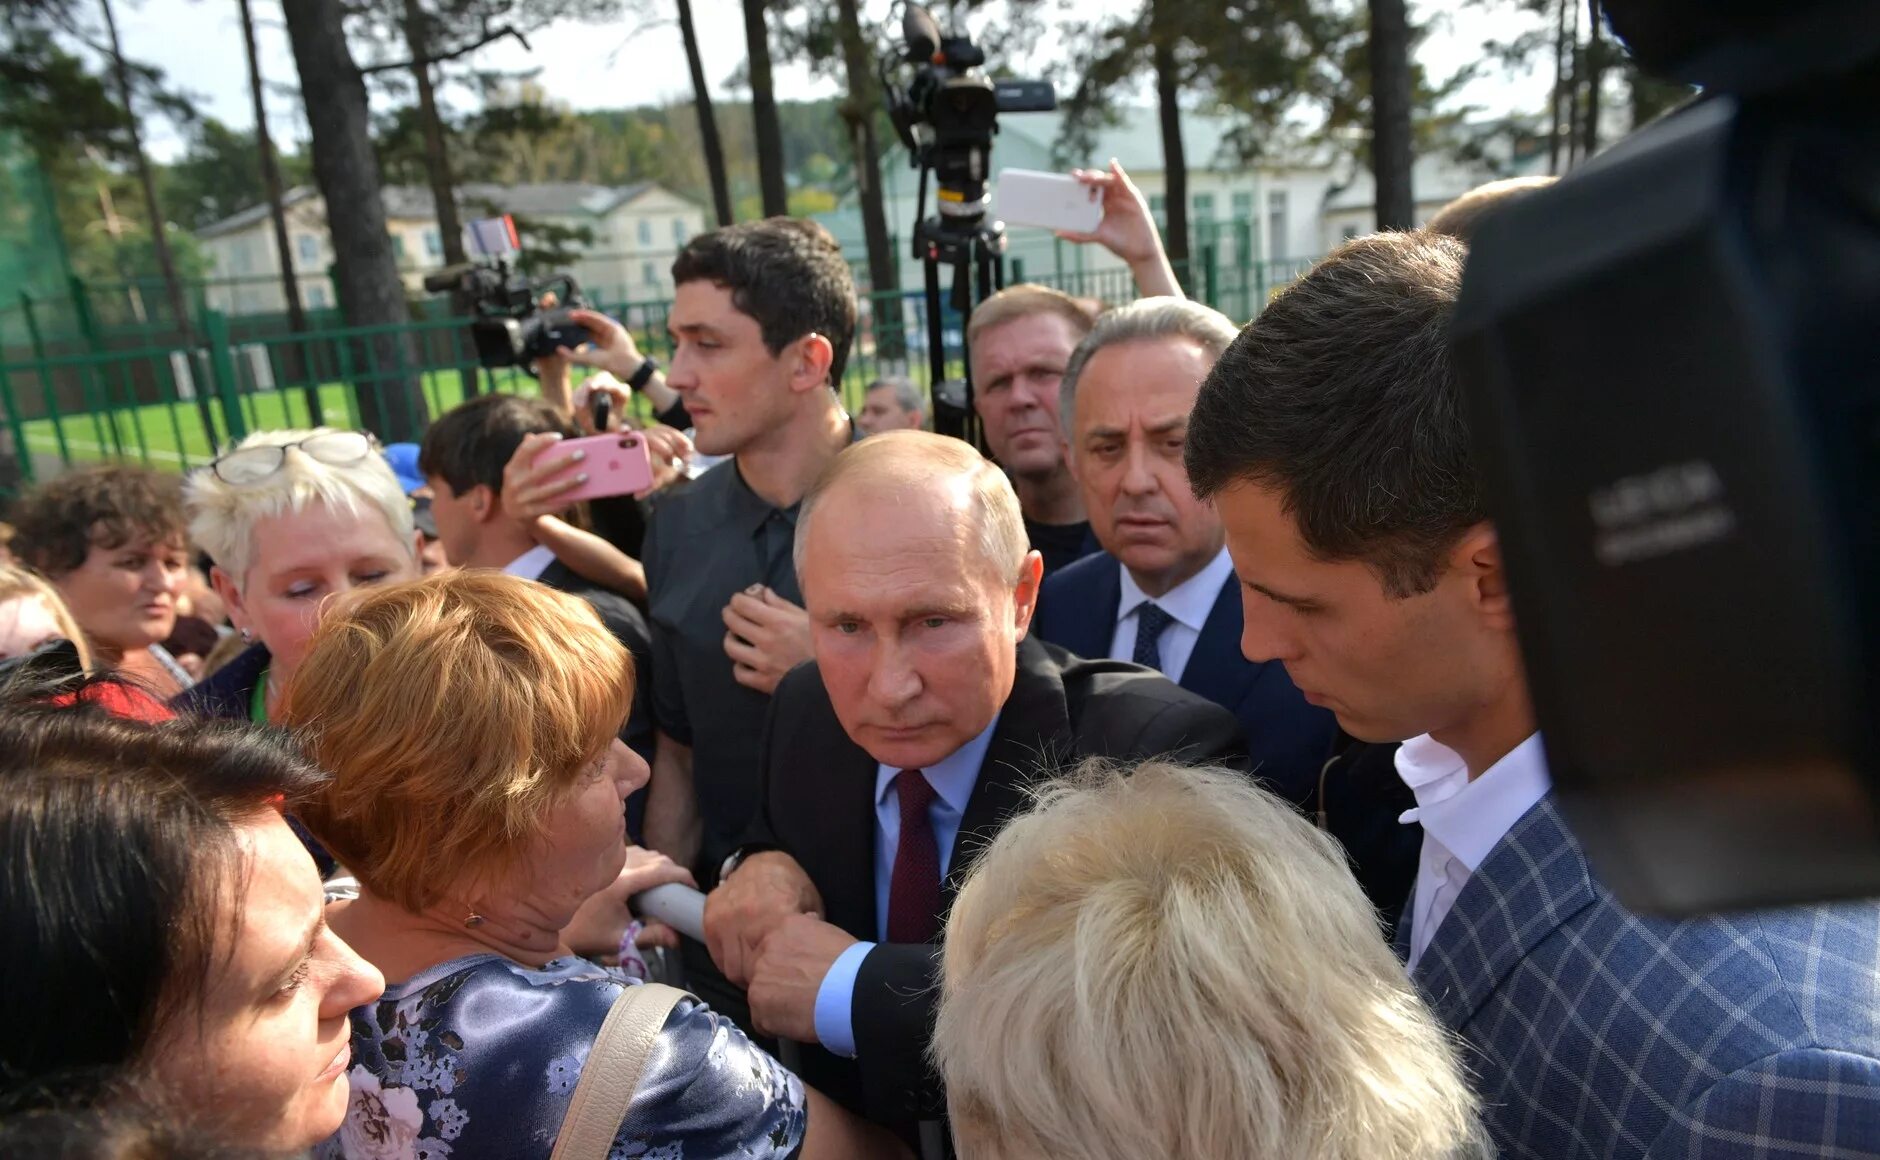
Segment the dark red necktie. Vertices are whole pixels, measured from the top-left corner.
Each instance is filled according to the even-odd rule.
[[[886,941],[898,944],[918,944],[930,942],[938,935],[941,894],[939,852],[928,809],[937,796],[921,770],[907,768],[896,776],[901,826],[890,886]]]

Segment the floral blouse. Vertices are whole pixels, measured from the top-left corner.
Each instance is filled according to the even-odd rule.
[[[574,958],[556,959],[538,971],[494,955],[478,955],[438,965],[386,990],[379,1002],[354,1010],[348,1115],[338,1132],[313,1152],[321,1160],[547,1160],[594,1039],[613,1001],[630,982],[618,972]],[[608,1160],[684,1160],[732,1156],[780,1160],[797,1155],[806,1129],[805,1092],[799,1080],[708,1007],[687,999],[670,1014],[636,1090]]]

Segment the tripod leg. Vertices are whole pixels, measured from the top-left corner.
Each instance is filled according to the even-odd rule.
[[[946,362],[939,265],[936,255],[930,252],[924,259],[925,308],[930,380],[930,412],[933,416],[934,430],[940,434],[963,437],[965,417],[957,409],[943,401],[941,388],[946,379]]]

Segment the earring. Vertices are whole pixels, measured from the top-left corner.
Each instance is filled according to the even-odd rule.
[[[463,924],[466,928],[474,928],[482,925],[485,921],[484,917],[479,914],[472,912],[464,919]]]
[[[253,638],[252,631],[248,628],[239,629],[239,634],[244,643],[252,643]]]

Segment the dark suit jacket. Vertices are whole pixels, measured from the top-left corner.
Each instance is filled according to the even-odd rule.
[[[965,811],[943,888],[942,905],[948,910],[979,852],[1023,805],[1024,788],[1090,756],[1130,760],[1166,754],[1182,761],[1239,764],[1245,759],[1240,730],[1230,714],[1149,670],[1120,662],[1079,660],[1048,644],[1029,639],[1019,645],[1016,677]],[[860,939],[876,941],[875,788],[878,763],[844,734],[815,666],[799,666],[776,688],[766,726],[761,804],[749,841],[780,847],[800,862],[823,896],[828,921]],[[807,1082],[877,1122],[898,1126],[944,1113],[944,1096],[926,1061],[934,1008],[938,946],[881,944],[865,958],[857,980],[852,1012],[858,1056],[848,1061],[812,1045],[803,1046],[802,1075]]]
[[[1308,803],[1337,732],[1334,714],[1306,703],[1279,662],[1252,663],[1239,651],[1244,618],[1237,583],[1230,579],[1217,597],[1179,682],[1181,686],[1235,713],[1247,738],[1254,769],[1274,790],[1302,807]],[[1083,657],[1100,658],[1109,655],[1121,592],[1121,563],[1107,552],[1083,558],[1045,577],[1033,630],[1042,639]]]
[[[541,583],[564,593],[580,597],[594,607],[606,627],[632,653],[636,675],[633,709],[621,738],[650,764],[654,741],[654,731],[648,699],[651,676],[651,641],[645,616],[634,604],[621,594],[587,580],[556,559],[538,577]]]

